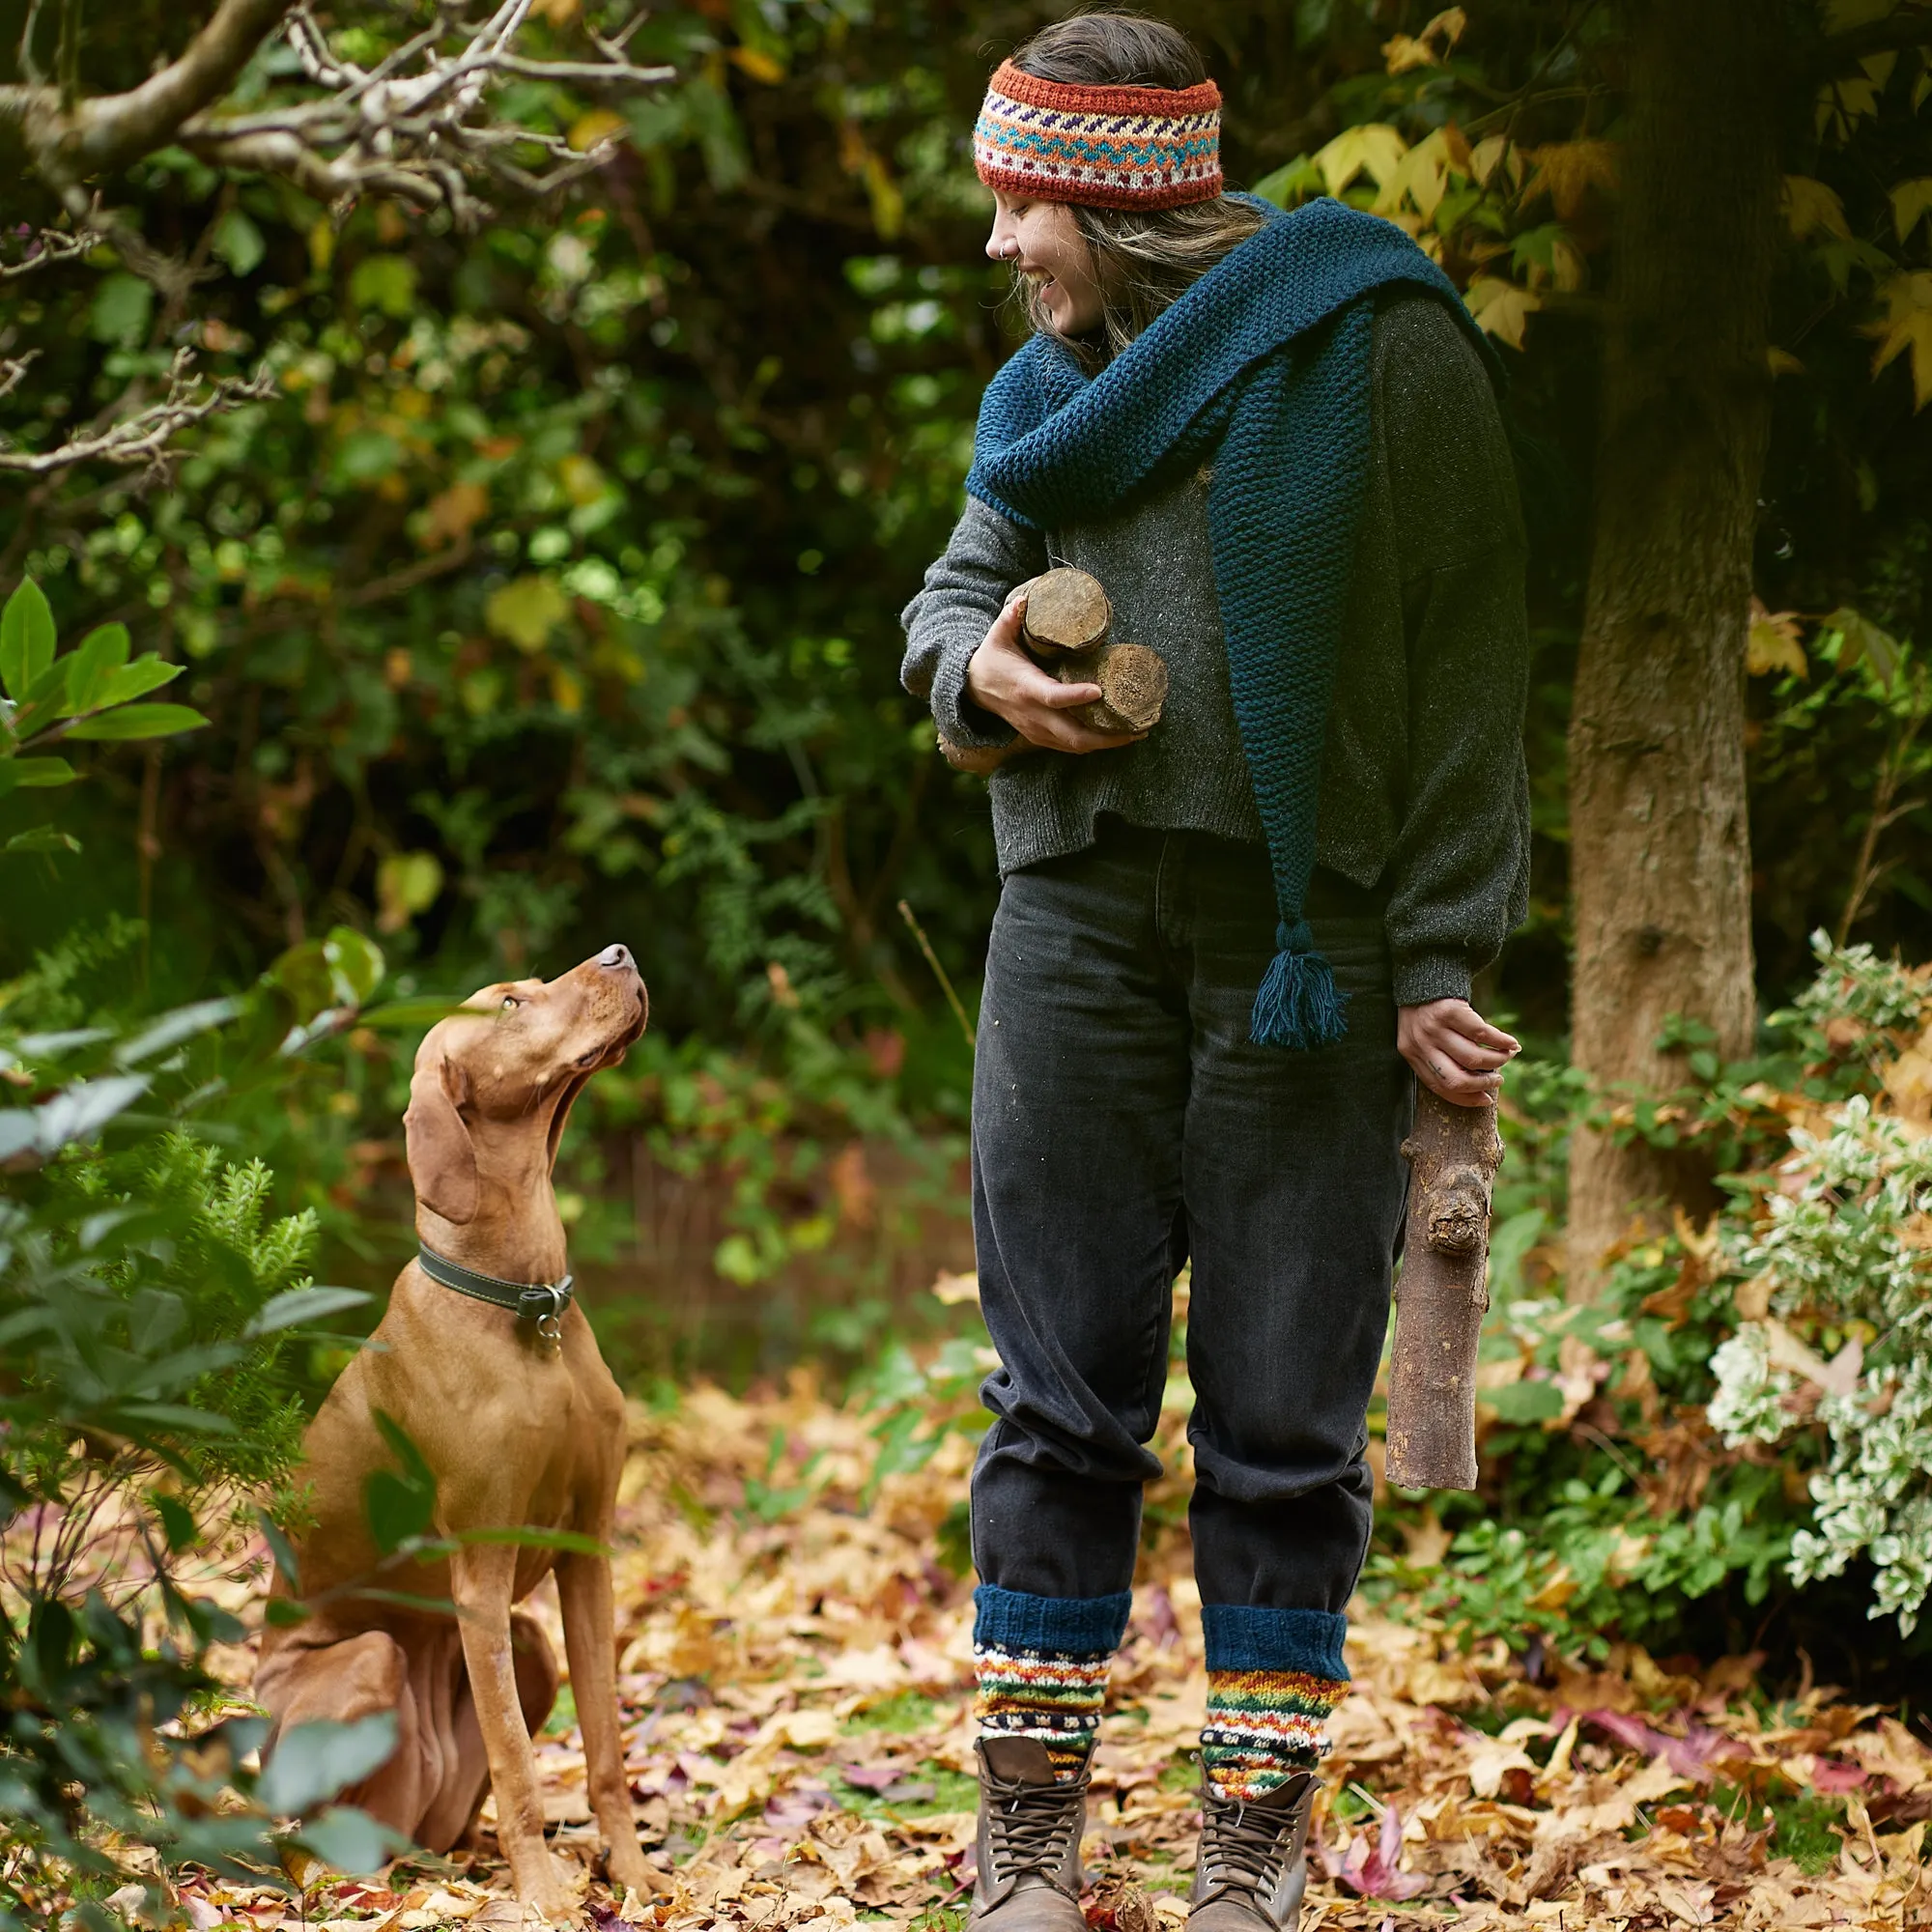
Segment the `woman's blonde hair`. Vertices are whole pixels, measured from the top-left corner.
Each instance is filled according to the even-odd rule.
[[[1159,211],[1072,205],[1071,212],[1094,257],[1103,304],[1101,343],[1069,339],[1069,347],[1092,367],[1120,353],[1191,284],[1262,225],[1266,216],[1252,204],[1224,195]],[[1198,85],[1207,78],[1204,62],[1184,34],[1164,22],[1118,11],[1078,14],[1042,29],[1011,55],[1016,68],[1038,78],[1079,85],[1141,86],[1180,89]],[[1016,274],[1012,298],[1036,332],[1055,332],[1032,284]]]

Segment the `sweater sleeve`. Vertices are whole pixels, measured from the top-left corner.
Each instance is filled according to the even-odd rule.
[[[1488,374],[1458,323],[1435,301],[1411,299],[1392,304],[1377,321],[1376,395],[1402,574],[1408,676],[1407,785],[1392,867],[1387,919],[1397,1001],[1404,1006],[1469,994],[1473,976],[1492,962],[1527,910],[1530,807],[1521,735],[1530,653],[1524,594],[1524,548],[1513,462]]]
[[[1041,533],[1016,523],[971,497],[943,555],[926,571],[923,588],[904,609],[901,619],[907,641],[901,668],[901,683],[912,696],[928,699],[939,731],[953,743],[968,748],[1003,746],[1014,738],[1012,727],[974,703],[965,694],[966,667],[1014,586],[1048,567]]]

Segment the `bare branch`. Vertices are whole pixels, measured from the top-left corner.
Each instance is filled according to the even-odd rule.
[[[469,190],[468,179],[491,178],[522,193],[547,195],[605,163],[612,150],[607,143],[581,154],[552,133],[493,116],[493,97],[505,80],[531,80],[598,93],[633,93],[674,78],[672,68],[637,66],[623,52],[637,20],[612,39],[590,35],[596,60],[541,60],[515,50],[533,0],[502,0],[482,24],[463,20],[460,0],[439,0],[435,19],[367,71],[332,52],[307,0],[221,0],[214,15],[183,55],[135,90],[65,107],[44,80],[0,90],[0,125],[17,125],[34,166],[79,218],[80,180],[121,166],[173,140],[213,164],[277,174],[335,210],[371,192],[394,197],[421,210],[446,208],[462,226],[472,227],[486,209]],[[213,111],[246,63],[279,22],[306,82],[322,92],[234,116]],[[535,149],[552,164],[536,171],[515,164],[504,150]]]
[[[42,353],[36,348],[17,358],[0,358],[0,400],[10,395],[22,380],[33,362]]]
[[[277,392],[273,376],[265,366],[250,378],[221,377],[207,384],[194,373],[192,350],[178,351],[171,367],[167,394],[158,402],[139,410],[95,434],[80,437],[43,452],[22,452],[0,446],[0,471],[43,475],[89,461],[105,461],[124,467],[145,466],[152,470],[165,470],[168,444],[181,431],[253,401],[264,400]],[[24,373],[30,357],[0,364],[0,397],[12,390]]]
[[[75,231],[43,230],[33,239],[34,252],[18,263],[0,265],[0,281],[21,277],[52,265],[86,255],[107,239],[102,232],[84,227]]]
[[[1911,0],[1884,16],[1824,38],[1817,43],[1819,56],[1813,68],[1822,78],[1842,72],[1851,62],[1878,54],[1932,44],[1932,5],[1923,0]]]
[[[0,120],[18,124],[37,172],[71,205],[82,178],[121,168],[166,144],[184,121],[221,98],[288,10],[292,0],[222,0],[213,16],[178,58],[128,92],[80,100],[68,112],[57,90],[41,80],[0,90]]]

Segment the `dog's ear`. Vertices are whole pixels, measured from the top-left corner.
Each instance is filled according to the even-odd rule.
[[[459,1111],[459,1100],[468,1096],[468,1076],[444,1055],[429,1065],[419,1066],[412,1077],[410,1103],[404,1118],[408,1165],[418,1201],[442,1218],[457,1225],[470,1222],[478,1208],[478,1174],[472,1141]]]

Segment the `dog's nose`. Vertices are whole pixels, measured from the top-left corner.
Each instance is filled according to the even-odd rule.
[[[623,944],[612,944],[598,955],[598,965],[614,970],[634,965],[632,955]]]

